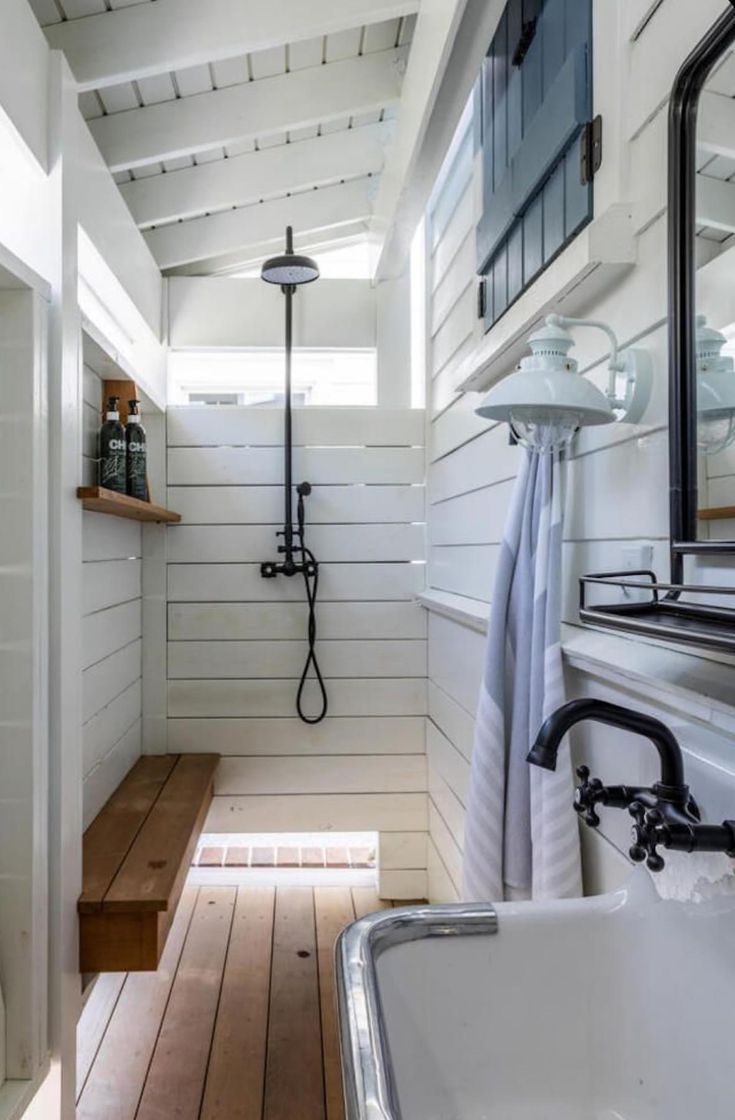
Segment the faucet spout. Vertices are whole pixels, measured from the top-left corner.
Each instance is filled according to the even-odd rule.
[[[527,758],[527,762],[549,770],[555,770],[559,746],[564,735],[579,722],[590,720],[614,726],[648,738],[658,751],[661,767],[661,786],[682,790],[685,785],[683,758],[679,744],[670,730],[660,721],[654,718],[605,701],[593,699],[583,699],[569,702],[558,709],[545,721]]]

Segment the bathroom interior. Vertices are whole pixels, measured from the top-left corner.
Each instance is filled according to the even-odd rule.
[[[735,1099],[730,1046],[735,1018],[735,0],[155,0],[4,0],[0,53],[0,503],[0,1120],[692,1120],[733,1120]]]

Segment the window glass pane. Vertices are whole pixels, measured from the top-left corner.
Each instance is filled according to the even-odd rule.
[[[284,400],[284,353],[280,350],[241,349],[209,351],[172,351],[169,356],[169,399],[172,404],[210,404],[214,406],[241,405],[256,407],[281,407]],[[293,403],[297,406],[375,406],[377,402],[376,350],[330,350],[320,351],[299,349],[293,353]]]

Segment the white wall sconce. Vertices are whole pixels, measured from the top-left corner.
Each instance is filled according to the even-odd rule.
[[[735,438],[735,364],[730,356],[722,355],[721,351],[728,340],[724,334],[707,325],[706,316],[698,315],[696,321],[697,389],[697,441],[699,449],[704,455],[713,455],[729,446]]]
[[[479,416],[508,422],[514,435],[525,446],[538,451],[566,447],[580,427],[618,422],[639,423],[648,403],[652,381],[652,366],[649,352],[639,349],[619,350],[616,335],[604,322],[550,315],[546,319],[543,327],[529,338],[530,355],[523,358],[515,371],[492,388],[476,411]],[[591,327],[605,331],[610,341],[609,378],[605,393],[578,372],[578,362],[568,356],[574,341],[568,327]]]

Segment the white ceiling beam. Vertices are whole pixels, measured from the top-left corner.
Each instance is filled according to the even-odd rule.
[[[165,72],[230,58],[284,44],[404,16],[418,10],[419,0],[280,0],[174,0],[159,0],[61,22],[44,29],[51,47],[63,50],[81,91],[104,87]]]
[[[697,174],[696,185],[696,224],[735,233],[735,183]]]
[[[143,228],[202,215],[224,209],[258,203],[262,200],[324,184],[379,173],[383,167],[385,148],[392,121],[342,131],[295,143],[282,145],[165,174],[141,178],[121,185],[120,190],[137,224]]]
[[[273,255],[274,241],[252,245],[230,253],[221,254],[214,258],[207,258],[168,270],[168,275],[205,276],[229,276],[259,269],[264,260]],[[368,218],[330,229],[309,231],[302,235],[295,230],[294,241],[295,250],[318,258],[319,254],[327,250],[364,240],[369,235]]]
[[[354,114],[377,110],[397,102],[400,96],[402,50],[389,50],[153,105],[113,114],[90,121],[89,126],[100,149],[112,171],[124,170],[213,149],[277,132],[315,125]]]
[[[397,266],[389,267],[388,258],[393,249],[396,223],[402,219],[401,208],[417,167],[439,91],[443,81],[468,0],[423,0],[416,25],[403,86],[401,108],[396,135],[389,150],[374,211],[373,227],[380,246],[376,267],[376,278],[381,279],[403,268],[404,258]],[[493,3],[481,5],[485,9],[494,7]],[[489,40],[483,42],[485,50]]]
[[[283,241],[286,226],[291,225],[303,234],[310,231],[330,229],[369,218],[372,210],[371,187],[374,180],[361,179],[247,207],[150,230],[145,236],[149,246],[162,270],[230,253],[254,244]]]
[[[697,145],[699,149],[712,155],[735,157],[735,99],[705,90],[700,97],[697,121]]]

